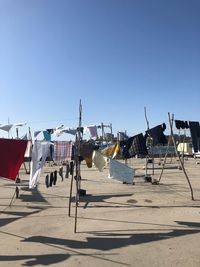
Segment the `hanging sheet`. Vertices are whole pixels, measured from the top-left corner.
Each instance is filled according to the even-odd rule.
[[[101,172],[103,171],[103,170],[107,165],[107,157],[103,156],[99,151],[95,150],[94,152],[93,150],[93,154],[92,158],[94,166]]]
[[[109,168],[109,178],[115,179],[119,181],[128,183],[132,184],[134,179],[135,171],[135,170],[122,163],[115,160],[110,159]]]
[[[25,151],[27,146],[27,140],[4,139],[0,139],[0,176],[3,177],[13,180],[17,179],[16,178],[22,163],[23,163]]]
[[[40,174],[45,163],[47,155],[49,152],[50,142],[38,141],[36,140],[34,143],[33,147],[32,156],[31,167],[29,184],[29,188],[32,189],[36,187],[40,176]]]

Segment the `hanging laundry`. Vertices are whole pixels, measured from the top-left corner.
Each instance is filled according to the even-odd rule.
[[[54,161],[62,161],[71,160],[72,152],[72,141],[54,141],[54,150],[53,157]]]
[[[19,139],[24,140],[28,140],[28,136],[29,135],[25,134]]]
[[[42,131],[35,131],[34,134],[35,139],[41,132]]]
[[[67,128],[63,129],[64,133],[71,134],[72,135],[76,135],[77,131],[77,129],[76,129]]]
[[[147,147],[146,146],[146,142],[144,137],[142,133],[139,134],[129,138],[127,139],[129,140],[123,141],[122,153],[125,159],[131,158],[136,156],[141,157],[148,155]]]
[[[178,130],[183,129],[188,129],[189,127],[188,122],[186,121],[179,120],[175,120],[175,125]]]
[[[107,157],[103,156],[100,152],[95,150],[96,151],[93,151],[92,159],[95,167],[101,172],[103,171],[103,170],[107,165]]]
[[[54,130],[54,134],[58,137],[62,135],[64,133],[71,134],[72,135],[76,135],[77,131],[77,129],[71,128],[67,128],[59,127]]]
[[[135,171],[135,170],[122,163],[115,160],[110,159],[109,168],[109,174],[108,178],[110,178],[115,179],[119,181],[128,183],[132,184],[134,179]]]
[[[49,185],[51,188],[54,182],[54,173],[52,171],[50,174],[50,180]]]
[[[23,163],[25,151],[27,146],[27,141],[25,140],[5,139],[0,139],[0,152],[1,150],[0,157],[0,176],[3,177],[13,180],[17,179],[16,178],[22,163]]]
[[[53,185],[56,185],[57,179],[57,170],[54,171],[54,176]],[[63,182],[63,178],[62,176],[62,180]]]
[[[49,175],[47,174],[45,178],[45,182],[47,189],[49,186]]]
[[[26,158],[30,158],[32,154],[32,141],[27,141],[27,145],[24,157]]]
[[[96,125],[92,125],[84,127],[84,133],[90,132],[89,133],[92,139],[93,138],[97,138],[98,137],[97,130],[97,126]]]
[[[40,174],[45,163],[46,159],[47,156],[49,152],[50,142],[38,141],[36,140],[34,143],[33,147],[32,156],[31,167],[29,184],[29,188],[32,189],[36,187],[40,176]]]
[[[193,148],[195,153],[200,151],[200,127],[199,122],[189,121],[190,132],[191,134]]]
[[[28,123],[24,122],[26,123],[14,123],[13,125],[17,127],[21,127],[26,125]]]
[[[59,170],[59,174],[63,182],[64,175],[63,174],[63,167],[60,167]]]
[[[13,124],[8,124],[6,125],[0,125],[0,130],[2,130],[7,132],[11,131],[10,130],[13,126]]]
[[[120,148],[118,142],[115,146],[115,148],[114,152],[112,156],[112,160],[113,159],[117,156],[120,151]]]
[[[164,132],[166,128],[166,124],[164,123],[162,124],[157,126],[146,131],[145,139],[146,137],[147,139],[148,134],[152,139],[153,137],[153,145],[162,144],[164,145],[167,144],[167,139],[163,132]]]
[[[45,131],[43,131],[43,133],[45,141],[51,141],[51,135],[49,131],[47,130]]]
[[[100,153],[108,157],[115,157],[119,151],[119,147],[117,143],[115,144],[107,145],[106,147],[98,151],[102,152]]]
[[[90,140],[89,141],[83,142],[81,143],[80,148],[80,155],[86,162],[87,167],[90,168],[92,167],[92,158],[93,152],[96,148],[94,141]]]

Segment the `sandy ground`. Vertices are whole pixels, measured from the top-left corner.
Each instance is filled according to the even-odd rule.
[[[21,168],[20,177],[22,181],[19,186],[19,198],[10,202],[17,186],[12,181],[0,178],[0,223],[1,227],[0,234],[0,266],[4,267],[11,266],[66,266],[74,267],[81,266],[85,267],[132,266],[143,267],[200,266],[200,165],[196,164],[194,159],[185,160],[185,167],[193,188],[195,201],[191,201],[191,194],[185,177],[182,171],[178,169],[178,163],[176,159],[168,160],[160,184],[156,185],[144,182],[144,159],[130,159],[128,164],[136,169],[135,185],[126,184],[107,178],[108,174],[107,167],[102,173],[94,169],[89,169],[82,163],[81,168],[82,179],[81,188],[86,189],[87,195],[81,198],[78,209],[77,233],[74,233],[75,218],[75,204],[73,200],[71,208],[71,216],[68,215],[69,199],[69,191],[71,178],[66,178],[62,181],[60,175],[55,186],[46,189],[44,176],[48,173],[60,167],[46,165],[43,172],[37,189],[30,191],[27,186],[29,177]],[[157,179],[161,172],[161,166],[155,163],[155,173],[153,177]],[[75,182],[73,188],[73,197],[75,189]],[[150,168],[147,173],[153,173]]]

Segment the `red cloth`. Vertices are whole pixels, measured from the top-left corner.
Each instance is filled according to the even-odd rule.
[[[16,179],[18,173],[22,163],[23,163],[25,151],[27,146],[27,140],[4,139],[0,139],[0,176],[3,177],[14,180]]]

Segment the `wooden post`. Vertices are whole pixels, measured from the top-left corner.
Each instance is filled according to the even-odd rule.
[[[74,166],[72,169],[71,179],[70,190],[69,203],[68,216],[72,215],[71,214],[71,208],[72,194],[73,185],[74,175]]]
[[[76,198],[75,203],[76,201],[75,214],[75,220],[74,231],[76,234],[77,230],[78,208],[79,199],[80,185],[81,174],[80,171],[80,162],[79,157],[80,159],[80,153],[81,137],[81,133],[82,115],[82,106],[81,101],[80,99],[79,108],[79,125],[76,136],[75,153],[75,157],[76,175]]]
[[[183,163],[177,150],[176,144],[175,141],[173,134],[173,127],[172,129],[174,118],[174,114],[172,114],[172,118],[170,117],[170,113],[168,113],[170,128],[170,135],[172,139],[173,144],[175,149],[176,154],[179,159],[179,161],[181,165],[183,172],[189,185],[189,186],[191,193],[191,199],[194,200],[193,190],[188,176],[184,167]],[[160,182],[161,177],[161,175],[159,180]],[[164,169],[164,164],[163,166],[163,171]],[[169,142],[168,143],[169,145]]]

